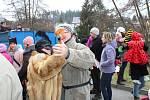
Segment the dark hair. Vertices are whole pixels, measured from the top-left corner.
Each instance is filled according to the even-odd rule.
[[[9,39],[9,44],[13,43],[17,44],[17,42],[16,37],[12,37],[10,38]]]
[[[51,41],[47,35],[44,31],[38,31],[35,36],[37,36],[41,37],[45,39],[51,43]]]

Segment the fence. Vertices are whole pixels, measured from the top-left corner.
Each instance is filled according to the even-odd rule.
[[[11,31],[9,32],[0,32],[0,43],[3,43],[8,44],[9,38],[12,37],[16,37],[17,41],[17,43],[22,45],[23,47],[23,39],[28,36],[32,36],[34,40],[37,40],[37,37],[35,37],[36,32],[34,31]],[[56,44],[57,42],[57,38],[54,33],[55,32],[46,32],[46,33],[51,41],[52,41],[52,45]]]

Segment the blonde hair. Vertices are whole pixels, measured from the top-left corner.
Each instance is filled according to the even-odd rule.
[[[114,39],[114,38],[113,34],[109,32],[103,32],[103,36],[108,44],[109,43]]]

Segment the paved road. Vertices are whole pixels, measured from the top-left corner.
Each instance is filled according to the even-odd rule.
[[[131,93],[127,91],[121,90],[115,88],[111,88],[114,90],[112,90],[113,94],[113,99],[111,100],[133,100],[133,97]],[[93,95],[90,96],[93,97]],[[103,100],[102,98],[101,100]],[[91,100],[92,100],[92,99],[91,98]]]
[[[131,93],[127,91],[120,90],[115,88],[113,88],[113,100],[133,100],[133,97]]]

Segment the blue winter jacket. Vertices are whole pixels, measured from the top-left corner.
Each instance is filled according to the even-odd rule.
[[[103,50],[101,55],[100,66],[101,71],[105,73],[111,73],[115,72],[115,61],[116,53],[115,49],[117,45],[116,46],[116,42],[114,39],[111,43],[107,43]]]

